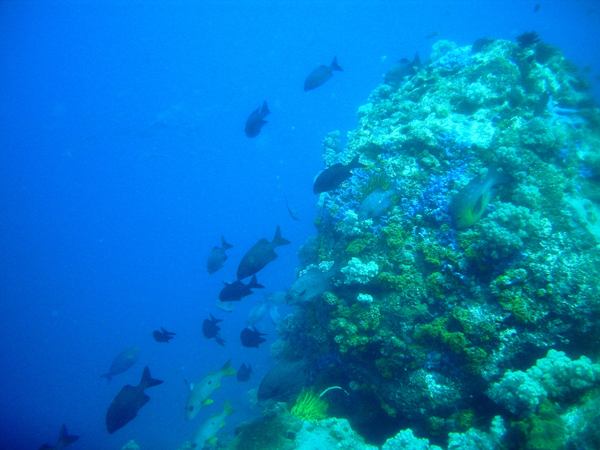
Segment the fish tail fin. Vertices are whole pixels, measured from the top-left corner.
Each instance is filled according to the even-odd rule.
[[[278,224],[274,238],[272,242],[274,247],[291,244],[289,243],[291,242],[281,236],[280,226]]]
[[[256,274],[254,274],[251,279],[251,280],[248,285],[249,288],[262,289],[266,288],[265,287],[257,282],[257,279]]]
[[[230,368],[231,363],[231,359],[230,359],[221,367],[220,372],[224,372]]]
[[[340,67],[337,62],[337,56],[334,56],[334,58],[330,66],[330,67],[332,70],[343,71],[343,68]]]
[[[226,399],[223,411],[224,413],[224,417],[226,417],[234,413],[235,411],[235,410],[230,404],[230,403],[228,399]]]
[[[73,443],[79,439],[79,436],[69,435],[68,434],[65,423],[64,425],[63,423],[60,434],[59,441],[62,445],[63,446],[59,448],[62,448]]]
[[[417,51],[413,60],[412,65],[415,66],[420,67],[422,65],[419,54]]]
[[[349,164],[349,168],[353,169],[358,168],[362,168],[367,167],[359,161],[360,155],[356,155]]]
[[[211,321],[215,323],[218,323],[224,321],[221,319],[216,319],[209,311],[210,318],[211,316]]]
[[[232,248],[233,248],[233,246],[227,243],[224,237],[225,236],[221,236],[221,242],[222,246],[221,248],[222,250],[226,250]]]
[[[107,374],[104,374],[100,376],[102,378],[103,377],[107,379],[108,380],[108,384],[110,384],[112,377],[113,376],[109,373],[105,373]]]
[[[145,366],[145,368],[139,385],[142,389],[143,390],[147,388],[155,386],[163,383],[163,381],[162,380],[152,379],[151,376],[148,366]]]
[[[260,117],[263,118],[270,113],[270,111],[267,105],[267,104],[266,100],[265,100],[260,111]]]

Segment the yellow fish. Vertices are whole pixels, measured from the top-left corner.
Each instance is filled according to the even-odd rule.
[[[230,368],[231,359],[216,373],[212,372],[207,374],[204,378],[194,385],[189,385],[190,393],[187,401],[185,413],[185,420],[188,421],[195,417],[201,408],[212,403],[210,396],[214,390],[220,387],[220,381],[222,377],[236,374],[236,371],[232,368]]]
[[[221,428],[225,425],[224,418],[236,412],[231,406],[228,399],[226,401],[222,412],[211,415],[197,430],[192,440],[191,448],[201,450],[208,443],[212,443],[217,440],[216,435],[220,428]]]
[[[464,229],[473,225],[483,214],[487,206],[497,193],[494,186],[508,181],[507,177],[499,173],[495,167],[489,167],[486,177],[478,176],[473,179],[462,189],[456,194],[452,200],[451,209],[451,214],[453,222],[457,229]]]

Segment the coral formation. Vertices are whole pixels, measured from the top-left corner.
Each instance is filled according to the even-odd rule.
[[[302,303],[278,328],[283,341],[277,356],[310,361],[309,385],[342,385],[350,394],[328,398],[330,414],[346,416],[368,443],[391,448],[503,448],[559,448],[564,444],[590,449],[598,436],[582,423],[582,417],[593,417],[590,406],[578,415],[597,387],[600,334],[600,188],[600,118],[571,63],[555,48],[541,41],[534,32],[520,35],[517,42],[484,39],[464,48],[443,39],[435,42],[430,57],[401,83],[378,85],[357,113],[359,124],[342,147],[338,132],[331,133],[322,141],[325,164],[346,163],[358,155],[363,166],[335,190],[319,195],[316,236],[309,239],[299,253],[302,271],[326,262],[339,265],[326,288],[315,294],[314,301]],[[473,208],[480,206],[476,221],[461,229],[452,222],[451,207],[458,193],[489,170],[502,175],[502,183],[487,188],[485,203],[474,197]],[[372,208],[365,214],[365,200],[379,191],[386,208]],[[503,411],[517,416],[512,426],[493,416]],[[543,433],[558,435],[556,441],[540,443]],[[504,442],[520,435],[521,442]],[[560,400],[561,410],[551,402]]]

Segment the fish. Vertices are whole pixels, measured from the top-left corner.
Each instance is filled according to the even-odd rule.
[[[281,316],[276,306],[275,305],[271,305],[269,309],[270,316],[272,321],[274,325],[278,325],[281,321]]]
[[[438,31],[434,31],[429,33],[424,37],[427,39],[429,39],[439,35],[440,33]]]
[[[226,342],[220,335],[220,333],[219,333],[215,336],[215,340],[217,344],[223,347],[224,347]]]
[[[238,368],[236,379],[237,377],[237,381],[244,382],[249,380],[251,374],[253,374],[252,368],[250,363],[247,367],[245,363],[242,363],[242,364],[239,369]]]
[[[359,155],[356,155],[350,163],[346,165],[339,163],[335,164],[321,172],[316,178],[314,182],[313,191],[314,194],[318,194],[336,189],[353,174],[350,172],[354,169],[367,167],[359,162]]]
[[[251,348],[253,347],[258,348],[261,343],[266,342],[266,340],[260,336],[266,336],[266,334],[260,333],[253,325],[252,329],[248,328],[244,328],[240,334],[240,338],[242,345],[247,348]]]
[[[377,217],[383,214],[384,211],[393,205],[392,197],[399,194],[398,189],[390,189],[386,191],[382,191],[381,189],[376,189],[364,199],[359,208],[358,213],[358,220],[361,221]]]
[[[222,268],[224,263],[228,257],[225,253],[226,250],[233,248],[233,245],[228,244],[223,236],[221,236],[221,247],[214,246],[210,253],[207,259],[207,269],[208,273],[212,275],[217,271]]]
[[[62,426],[57,444],[54,446],[50,446],[46,444],[42,445],[38,450],[61,450],[67,446],[73,443],[79,439],[80,436],[68,435],[66,425],[63,424]]]
[[[493,187],[499,184],[508,182],[508,178],[502,174],[498,172],[496,167],[493,166],[489,168],[485,177],[479,175],[474,178],[462,189],[453,197],[450,210],[454,225],[459,230],[467,228],[473,225],[484,213],[487,206],[497,193]]]
[[[257,324],[264,316],[268,312],[270,308],[269,304],[266,302],[261,302],[259,301],[254,304],[247,317],[247,325],[250,326]]]
[[[289,213],[293,220],[300,220],[300,218],[297,211],[292,207],[290,207],[287,197],[284,197],[286,202],[286,206]]]
[[[144,369],[140,384],[136,387],[129,385],[124,386],[114,399],[108,409],[106,416],[106,425],[107,431],[111,434],[121,428],[136,417],[137,413],[151,398],[144,393],[145,389],[162,384],[162,380],[152,379],[148,365]]]
[[[344,71],[337,63],[337,57],[334,58],[330,66],[321,65],[308,74],[305,80],[304,85],[304,91],[308,91],[317,88],[331,78],[334,70],[339,71]]]
[[[384,83],[394,87],[400,87],[405,82],[407,78],[411,77],[416,74],[418,68],[422,66],[418,52],[417,51],[412,62],[405,58],[393,64],[384,76]]]
[[[250,114],[246,121],[245,130],[246,135],[250,138],[256,137],[260,132],[262,127],[268,122],[264,120],[264,117],[270,113],[266,101],[264,101],[262,107],[263,108],[258,108]]]
[[[217,441],[216,434],[225,424],[224,419],[236,411],[232,408],[228,399],[226,399],[222,413],[216,413],[210,416],[197,430],[193,437],[192,441],[191,448],[200,450],[204,448],[207,444],[211,444]]]
[[[107,373],[100,376],[106,378],[107,378],[109,384],[114,375],[122,373],[126,371],[134,365],[137,361],[139,357],[141,349],[137,347],[129,348],[122,351],[115,357]]]
[[[233,302],[223,302],[219,300],[217,300],[213,302],[214,306],[223,311],[229,313],[233,312],[235,308],[234,307],[232,303]]]
[[[185,420],[188,421],[194,418],[198,413],[202,406],[208,405],[212,403],[210,396],[214,390],[220,387],[220,380],[224,377],[236,374],[236,371],[230,367],[231,360],[230,358],[217,373],[211,372],[207,374],[204,378],[197,383],[189,386],[190,390],[185,409]]]
[[[286,401],[294,391],[299,391],[301,386],[305,385],[310,374],[308,362],[306,358],[296,362],[281,360],[270,370],[260,383],[257,395],[259,401],[274,399],[278,401]]]
[[[264,293],[265,301],[267,301],[273,304],[274,305],[278,305],[286,303],[286,297],[287,293],[283,291],[275,291],[277,292],[268,293]]]
[[[475,40],[473,44],[472,45],[472,52],[474,53],[478,53],[484,50],[485,47],[494,42],[494,39],[488,38],[480,38],[476,40]]]
[[[538,117],[543,116],[543,114],[547,111],[548,107],[548,103],[552,97],[552,93],[550,91],[546,91],[542,94],[541,94],[535,105],[534,110],[534,117]]]
[[[535,5],[533,13],[534,11],[534,13],[538,11],[539,11],[539,10],[541,6],[539,3]]]
[[[211,313],[209,313],[211,319],[204,319],[202,327],[202,331],[205,338],[210,339],[216,336],[221,328],[217,324],[223,320],[217,319],[213,317]]]
[[[177,334],[175,333],[169,332],[162,327],[161,326],[161,331],[156,330],[153,332],[153,336],[156,341],[160,343],[165,342],[163,343],[167,343]]]
[[[300,303],[316,301],[323,292],[331,290],[332,286],[332,278],[339,272],[340,268],[339,263],[334,263],[325,273],[318,267],[313,267],[309,269],[299,278],[291,286],[286,295],[286,300],[288,305],[295,305]]]
[[[278,224],[273,241],[271,243],[265,238],[260,239],[253,247],[249,249],[240,262],[237,271],[237,279],[240,280],[255,274],[279,256],[273,250],[278,246],[287,245],[291,242],[281,236],[281,232]],[[223,302],[225,300],[220,297]]]
[[[253,294],[252,289],[264,289],[264,286],[258,283],[257,280],[256,275],[253,275],[250,281],[247,285],[242,282],[238,280],[232,283],[228,283],[224,282],[225,286],[219,293],[219,299],[223,302],[241,301],[242,298]]]

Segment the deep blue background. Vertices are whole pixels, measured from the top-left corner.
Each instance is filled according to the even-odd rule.
[[[356,126],[355,114],[395,59],[420,53],[425,60],[435,39],[444,38],[465,46],[483,36],[513,40],[519,33],[535,29],[545,41],[558,46],[578,67],[591,66],[590,79],[600,74],[600,1],[542,1],[540,11],[533,13],[535,1],[335,1],[200,1],[194,2],[0,1],[0,321],[0,449],[34,449],[45,443],[55,444],[61,423],[66,423],[70,433],[82,436],[72,449],[117,449],[133,438],[145,449],[177,449],[210,414],[221,410],[224,398],[230,398],[238,413],[227,419],[228,429],[258,411],[250,408],[245,391],[256,386],[270,368],[269,347],[276,339],[275,328],[266,318],[258,327],[270,336],[260,349],[242,349],[238,337],[252,303],[263,298],[261,291],[243,301],[232,315],[212,307],[224,280],[233,280],[240,257],[261,237],[272,239],[277,223],[293,245],[277,248],[279,258],[258,274],[267,291],[281,290],[293,283],[298,248],[313,231],[317,197],[312,194],[312,179],[323,167],[320,142],[329,131],[340,130],[343,137]],[[183,380],[196,381],[231,358],[236,370],[243,361],[252,363],[256,376],[244,385],[229,377],[214,395],[215,402],[189,424],[182,419],[187,393]],[[111,436],[105,431],[104,418],[109,403],[125,383],[137,385],[145,364],[164,384],[147,391],[151,399],[135,420]],[[133,345],[143,348],[139,363],[108,385],[100,378],[118,352]],[[335,54],[344,70],[316,90],[303,93],[303,79],[316,65],[329,64]],[[206,273],[205,258],[222,233],[234,246],[224,269],[211,277]],[[266,99],[271,112],[259,137],[248,140],[243,131],[246,117]],[[226,348],[204,339],[199,327],[209,311],[221,319]],[[155,343],[150,333],[161,325],[178,335],[169,345]],[[304,221],[293,222],[285,209],[284,195],[298,210]],[[424,37],[433,30],[441,34],[432,40]]]

